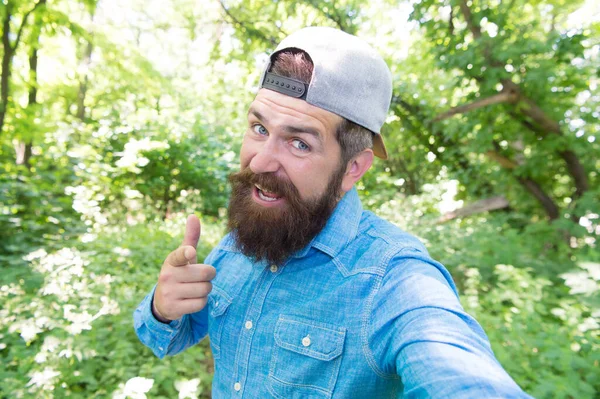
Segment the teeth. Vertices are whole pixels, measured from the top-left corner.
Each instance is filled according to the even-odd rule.
[[[278,200],[280,198],[274,198],[265,196],[262,191],[259,188],[258,195],[262,200],[270,202]]]
[[[256,184],[255,185],[255,186],[258,190],[258,194],[261,199],[265,201],[269,201],[270,202],[278,200],[281,197],[274,196],[276,197],[269,197],[264,194],[266,193],[274,195],[277,195],[275,194],[263,189],[260,185]]]

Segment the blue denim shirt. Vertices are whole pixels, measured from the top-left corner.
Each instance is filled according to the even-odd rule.
[[[363,210],[356,191],[351,189],[342,199],[322,232],[304,249],[295,254],[284,264],[274,265],[254,263],[240,252],[228,234],[204,261],[217,269],[207,308],[167,324],[159,323],[151,313],[152,290],[134,313],[135,328],[140,340],[158,356],[173,355],[198,342],[208,334],[215,364],[212,395],[216,398],[461,398],[528,398],[496,360],[484,331],[461,307],[451,276],[441,264],[431,259],[423,245],[417,239],[371,213]]]

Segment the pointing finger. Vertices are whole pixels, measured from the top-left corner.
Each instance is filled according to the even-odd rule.
[[[186,265],[195,260],[196,253],[196,249],[194,247],[187,245],[178,248],[170,253],[167,258],[165,262],[172,266],[182,266]]]

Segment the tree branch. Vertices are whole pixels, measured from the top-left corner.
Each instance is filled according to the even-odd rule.
[[[447,119],[454,115],[468,112],[491,105],[502,103],[514,103],[518,99],[518,95],[512,91],[504,91],[503,91],[495,95],[474,101],[474,102],[455,107],[435,117],[432,121],[436,122]]]
[[[559,209],[554,201],[543,189],[537,182],[530,178],[514,175],[513,177],[528,191],[537,199],[544,209],[549,219],[552,220],[559,218]],[[488,151],[486,155],[500,164],[504,169],[513,170],[518,167],[517,163],[507,158],[495,151]]]
[[[507,158],[495,151],[486,151],[486,155],[491,159],[499,163],[503,168],[507,169],[512,170],[518,167],[517,163]]]
[[[472,15],[469,7],[467,4],[466,0],[461,0],[460,4],[460,8],[465,18],[467,25],[469,29],[472,33],[475,39],[479,39],[482,35],[481,31],[481,27],[473,22]]]
[[[222,0],[218,0],[221,7],[228,17],[238,26],[243,28],[257,36],[261,37],[264,40],[268,42],[273,46],[275,46],[279,43],[273,38],[267,36],[259,30],[255,28],[249,26],[243,22],[237,19],[229,10],[225,5]]]
[[[463,207],[447,213],[440,217],[437,222],[439,224],[458,218],[466,217],[475,214],[508,208],[510,205],[507,199],[503,196],[498,196],[480,200],[472,204],[467,205]]]
[[[16,39],[12,47],[12,50],[15,51],[21,39],[23,31],[29,17],[40,5],[45,4],[45,2],[41,1],[34,5],[32,9],[27,12],[23,17],[22,23],[21,24],[17,33]]]

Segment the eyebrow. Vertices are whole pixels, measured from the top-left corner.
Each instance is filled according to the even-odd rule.
[[[311,127],[306,126],[302,126],[284,125],[282,128],[283,131],[290,134],[297,134],[304,133],[309,134],[313,136],[322,142],[322,134],[318,130]],[[253,115],[259,120],[263,122],[268,124],[269,119],[267,118],[254,108],[250,107],[249,112],[248,110],[248,115]]]

